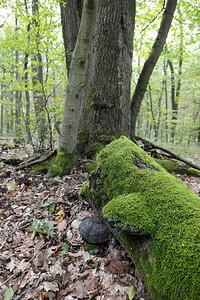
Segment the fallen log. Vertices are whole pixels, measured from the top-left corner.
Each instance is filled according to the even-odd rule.
[[[125,137],[121,138],[109,144],[96,158],[97,167],[88,184],[82,187],[80,194],[86,198],[107,223],[111,230],[127,251],[140,273],[150,293],[152,300],[173,300],[177,299],[192,300],[200,299],[200,199],[183,183],[165,170],[152,158],[135,144]]]

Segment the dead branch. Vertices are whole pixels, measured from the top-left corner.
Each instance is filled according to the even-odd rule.
[[[154,148],[158,149],[169,154],[171,157],[184,163],[195,169],[200,170],[200,166],[197,166],[187,160],[184,159],[178,156],[174,153],[170,151],[169,150],[162,147],[158,146],[151,142],[146,140],[143,138],[136,136],[135,137],[136,140],[140,140],[144,143],[153,147]]]
[[[39,164],[44,162],[48,160],[55,155],[56,155],[57,151],[55,150],[53,150],[53,151],[49,153],[49,154],[44,157],[41,158],[30,162],[19,166],[18,167],[17,166],[15,170],[17,171],[21,169],[23,169]]]

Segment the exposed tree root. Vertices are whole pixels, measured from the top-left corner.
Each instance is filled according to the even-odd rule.
[[[17,170],[23,169],[39,164],[44,162],[48,160],[56,154],[57,152],[58,151],[54,150],[52,151],[44,157],[43,157],[39,159],[37,159],[28,163],[21,165],[15,168],[17,169],[14,170],[18,171]]]

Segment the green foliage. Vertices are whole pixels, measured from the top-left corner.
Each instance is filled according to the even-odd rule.
[[[69,250],[69,246],[67,245],[66,244],[63,248],[63,250],[59,252],[59,256],[60,254],[61,256],[66,254]]]
[[[86,247],[86,251],[90,253],[88,254],[95,254],[98,249],[98,246],[96,245],[90,245]]]
[[[90,174],[95,170],[96,166],[96,165],[95,161],[90,161],[92,162],[87,162],[85,163],[85,167],[86,171]]]
[[[114,226],[122,230],[142,236],[147,234],[151,236],[153,240],[149,247],[149,252],[142,256],[140,254],[140,261],[136,261],[136,255],[134,245],[137,241],[137,235],[135,241],[133,236],[128,237],[123,231],[119,231],[119,236],[142,275],[153,298],[157,300],[164,299],[172,300],[176,299],[197,300],[200,292],[200,263],[199,224],[200,204],[199,197],[193,193],[190,189],[179,180],[167,172],[141,149],[126,138],[123,137],[118,140],[113,142],[101,151],[97,158],[97,167],[96,171],[101,174],[101,178],[96,182],[98,186],[97,190],[89,190],[88,185],[83,188],[82,193],[93,199],[96,207],[103,208],[103,215],[105,219],[113,220]]]
[[[22,97],[19,112],[19,117],[20,123],[18,126],[22,136],[26,135],[28,130],[31,132],[33,141],[36,145],[38,138],[36,131],[40,120],[35,109],[35,103],[30,99],[30,104],[26,103],[25,92],[29,92],[30,96],[34,89],[37,89],[39,94],[43,96],[44,102],[43,112],[51,126],[55,119],[59,119],[63,113],[66,81],[65,57],[61,34],[61,25],[59,7],[59,2],[54,0],[38,2],[39,6],[39,12],[36,18],[38,22],[38,27],[34,26],[31,4],[26,8],[24,1],[19,1],[14,2],[7,2],[7,12],[5,9],[5,14],[10,13],[9,17],[0,29],[1,38],[0,47],[0,56],[2,62],[0,66],[0,82],[3,83],[3,95],[0,102],[5,106],[1,107],[4,112],[3,132],[5,135],[5,130],[11,135],[15,134],[14,127],[16,120],[16,92],[19,92]],[[38,67],[38,63],[33,58],[39,51],[42,58],[43,83],[36,82],[33,86],[33,79],[37,74],[30,65]],[[50,142],[50,136],[52,130],[49,125],[46,128],[46,140]],[[25,59],[25,52],[27,55],[27,70],[24,69]],[[29,104],[29,124],[27,126],[27,109]],[[16,62],[16,51],[18,52],[19,62]],[[28,81],[24,80],[25,74],[28,74]],[[28,31],[27,29],[28,24],[32,24]],[[17,19],[17,27],[15,24],[15,16]],[[53,134],[56,139],[56,133],[54,130]]]
[[[50,213],[53,214],[55,210],[56,204],[57,203],[49,202],[48,201],[41,206],[41,207],[46,208],[48,210],[49,210]]]
[[[30,231],[32,231],[47,235],[51,237],[55,237],[53,236],[57,233],[54,231],[58,228],[54,227],[53,223],[49,222],[50,221],[39,220],[35,219],[32,224],[32,228],[31,226]]]

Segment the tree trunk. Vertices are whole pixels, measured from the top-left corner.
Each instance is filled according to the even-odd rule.
[[[30,98],[28,86],[28,62],[29,54],[27,48],[25,53],[24,60],[24,75],[25,93],[25,97],[26,101],[25,108],[26,106],[25,120],[25,124],[27,136],[29,142],[32,141],[32,137],[30,127]],[[30,37],[29,33],[31,26],[30,21],[27,26],[28,41],[30,44]],[[25,7],[27,15],[28,17],[28,9],[26,0],[24,0]]]
[[[131,108],[132,115],[131,116],[131,135],[133,139],[135,135],[135,129],[137,117],[140,109],[141,103],[143,99],[150,77],[159,57],[163,49],[170,28],[174,13],[177,4],[177,0],[168,0],[167,3],[162,19],[162,21],[155,41],[150,54],[145,63],[142,70],[137,83],[132,99]]]
[[[105,138],[106,143],[114,137],[118,137],[122,134],[129,136],[130,132],[130,92],[132,68],[132,57],[133,39],[135,16],[135,0],[117,1],[110,1],[105,5],[99,1],[98,5],[96,25],[95,33],[91,51],[87,70],[86,87],[84,98],[83,108],[85,112],[84,118],[81,123],[80,127],[86,134],[88,138],[86,144],[90,146],[94,142],[101,142]]]
[[[35,106],[36,121],[38,129],[38,136],[40,144],[43,145],[44,140],[46,131],[45,126],[45,103],[43,95],[43,76],[42,61],[42,57],[39,48],[39,43],[40,39],[39,32],[39,26],[38,19],[39,15],[38,4],[38,0],[32,0],[32,22],[33,30],[36,32],[34,37],[35,47],[36,54],[33,55],[32,62],[32,71],[33,75],[32,78],[33,88],[34,108]]]
[[[71,62],[72,54],[75,48],[76,43],[79,29],[81,20],[82,10],[83,4],[83,0],[64,0],[60,2],[61,14],[62,29],[63,33],[63,38],[65,50],[66,64],[68,75],[69,77],[70,66]]]
[[[20,136],[21,128],[21,102],[20,91],[17,89],[16,88],[15,95],[15,133],[18,138]],[[18,73],[19,65],[19,52],[17,49],[15,52],[15,78],[17,83],[19,79],[19,71]],[[16,29],[18,25],[18,20],[16,16],[15,18],[15,25]],[[17,37],[16,38],[17,40]]]
[[[79,120],[81,109],[81,105],[83,89],[85,84],[86,67],[88,56],[90,49],[93,36],[96,17],[96,1],[92,0],[84,0],[83,11],[81,22],[81,25],[79,31],[76,46],[72,57],[71,66],[71,70],[68,82],[67,91],[67,95],[65,103],[63,121],[62,126],[60,143],[60,147],[66,150],[70,154],[74,152],[76,146]]]
[[[4,108],[3,101],[4,93],[3,88],[4,90],[4,85],[2,81],[1,86],[1,110],[0,108],[1,114],[1,116],[0,127],[1,125],[0,130],[0,136],[3,136],[4,126]]]

